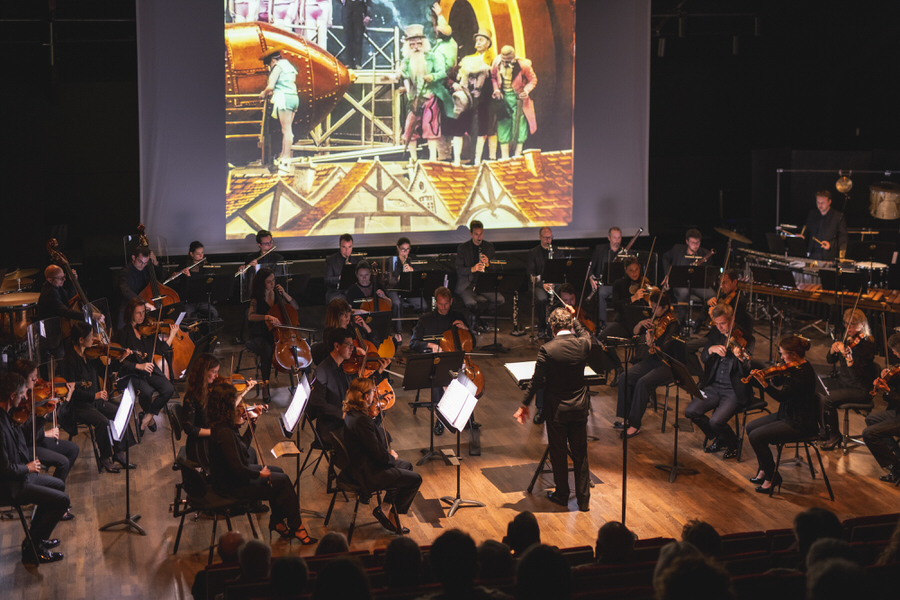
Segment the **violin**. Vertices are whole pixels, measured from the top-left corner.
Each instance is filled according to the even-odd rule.
[[[353,341],[355,348],[353,355],[349,359],[342,361],[341,366],[343,371],[348,374],[355,374],[360,377],[371,377],[380,367],[380,358],[377,347],[371,342],[363,338],[358,329],[354,327],[356,331],[357,336]]]
[[[59,401],[59,397],[46,397],[42,399],[34,400],[35,395],[31,394],[22,403],[10,412],[10,418],[17,424],[24,424],[32,415],[33,412],[36,417],[41,417],[54,411]]]
[[[145,353],[140,353],[129,350],[118,344],[112,343],[107,344],[99,343],[85,349],[84,354],[86,358],[90,359],[103,358],[108,357],[114,360],[120,360],[126,357],[130,354],[146,359],[147,357]]]
[[[636,281],[631,284],[629,288],[630,295],[635,295],[639,290],[643,290],[645,296],[650,295],[655,289],[658,290],[658,288],[654,288],[650,283],[649,279],[645,276],[642,276]]]
[[[657,349],[655,343],[659,339],[664,335],[670,324],[677,321],[677,317],[670,307],[664,314],[656,318],[652,323],[649,331],[650,331],[652,338],[652,343],[648,350],[651,353],[655,353]]]
[[[873,389],[869,392],[873,397],[880,391],[879,388],[884,387],[888,387],[888,382],[900,374],[900,364],[890,369],[886,374],[875,379]]]
[[[727,349],[732,352],[736,349],[738,349],[738,358],[741,360],[748,360],[752,357],[746,352],[747,341],[740,330],[735,328],[732,332],[729,341],[728,339]]]
[[[249,381],[242,375],[235,373],[229,377],[219,376],[215,379],[214,383],[228,383],[235,387],[236,390],[239,394],[255,384],[268,385],[268,381],[262,381],[258,382],[254,381]]]
[[[742,383],[748,383],[751,378],[755,378],[759,381],[761,381],[783,374],[791,370],[798,368],[807,361],[804,360],[802,361],[794,361],[787,363],[774,365],[765,369],[752,371],[748,376],[741,379]]]
[[[268,404],[259,404],[250,406],[246,406],[242,402],[239,407],[240,409],[239,416],[246,420],[251,420],[256,419],[263,414],[267,413],[269,409]]]
[[[377,384],[375,389],[376,393],[375,399],[369,407],[369,416],[374,419],[379,414],[386,410],[392,408],[395,402],[395,395],[392,387],[386,378]]]
[[[474,348],[474,342],[471,333],[466,330],[460,329],[453,325],[451,328],[445,331],[439,343],[441,350],[447,352],[457,352],[461,351],[467,353],[471,352]],[[465,356],[463,362],[463,370],[467,378],[475,384],[476,388],[475,398],[479,398],[483,395],[485,383],[483,374],[480,369],[469,356]]]
[[[596,326],[593,321],[588,318],[585,313],[579,305],[576,309],[574,317],[593,335],[596,331]]]
[[[164,319],[161,323],[152,317],[148,317],[143,324],[137,326],[139,333],[143,336],[151,336],[156,334],[167,335],[171,332],[171,326],[175,324],[174,319]],[[189,326],[179,326],[180,331],[194,331],[198,327],[198,323],[194,323]]]

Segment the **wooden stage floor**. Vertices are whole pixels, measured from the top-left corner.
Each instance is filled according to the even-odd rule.
[[[81,455],[67,482],[76,519],[59,525],[54,533],[67,557],[62,562],[26,569],[20,561],[21,528],[17,519],[0,523],[0,587],[4,598],[76,600],[83,598],[189,598],[194,574],[205,565],[211,520],[187,521],[178,555],[171,554],[178,525],[170,511],[176,479],[168,424],[160,417],[158,433],[147,433],[142,444],[132,450],[131,459],[139,465],[131,480],[131,507],[148,536],[127,532],[99,532],[99,527],[125,515],[125,475],[97,474],[87,437],[80,434]],[[603,386],[593,388],[589,451],[590,468],[595,482],[589,513],[578,512],[573,497],[569,511],[546,500],[544,490],[553,485],[549,474],[540,478],[532,495],[525,492],[547,443],[543,426],[519,425],[512,419],[522,395],[502,364],[535,358],[538,346],[523,338],[500,333],[499,339],[510,352],[477,361],[485,373],[486,391],[475,414],[482,425],[482,456],[467,456],[468,431],[462,435],[462,497],[486,503],[485,508],[462,508],[450,519],[440,497],[456,495],[456,470],[437,459],[417,468],[425,481],[404,523],[417,544],[429,544],[446,529],[461,528],[478,541],[503,538],[507,524],[519,511],[530,510],[538,516],[544,542],[564,547],[595,543],[597,529],[608,520],[622,520],[623,487],[622,442],[614,429],[616,389]],[[722,533],[790,527],[794,514],[815,505],[835,511],[840,518],[896,512],[900,490],[876,479],[883,473],[864,446],[843,455],[839,450],[822,454],[837,500],[830,502],[822,478],[812,479],[806,467],[784,466],[784,488],[772,498],[758,494],[747,480],[756,473],[755,455],[746,442],[741,463],[702,453],[702,432],[682,430],[679,440],[679,463],[699,471],[696,475],[679,475],[673,484],[655,464],[671,464],[673,449],[672,410],[665,433],[661,433],[662,395],[658,414],[648,409],[642,433],[628,442],[626,525],[641,538],[660,536],[678,537],[683,524],[694,517],[709,521]],[[406,404],[415,394],[401,391],[396,381],[397,403],[386,418],[399,456],[415,463],[429,442],[429,412],[421,409],[415,416]],[[288,401],[287,378],[281,374],[276,381],[271,412],[259,420],[263,451],[282,439],[276,418]],[[391,538],[373,519],[369,507],[361,506],[352,548],[370,550],[387,545]],[[325,493],[325,468],[305,472],[301,480],[301,503],[304,509],[326,512],[330,498]],[[348,529],[353,505],[339,500],[328,528],[321,518],[307,517],[304,522],[313,537]],[[274,556],[290,553],[312,554],[315,548],[273,540]],[[814,339],[813,363],[824,368],[826,338]],[[455,437],[447,433],[434,439],[436,449],[455,447]],[[234,347],[224,342],[217,351],[227,368]],[[271,461],[294,474],[294,458]],[[851,415],[851,431],[862,431],[862,416]],[[233,521],[239,531],[250,534],[245,516]],[[258,527],[264,531],[268,515],[256,515]],[[312,436],[308,429],[300,435],[305,446]],[[479,339],[482,346],[492,340],[486,334]],[[768,346],[760,339],[761,358]],[[500,322],[504,333],[510,329],[509,323]]]

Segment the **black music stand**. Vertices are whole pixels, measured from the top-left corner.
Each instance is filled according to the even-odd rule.
[[[110,432],[115,441],[120,442],[124,439],[130,423],[135,401],[135,395],[133,384],[129,383],[120,400],[115,417],[110,424]],[[126,467],[130,462],[130,444],[125,442],[125,466],[126,502],[124,519],[106,524],[100,527],[99,531],[107,531],[114,527],[122,525],[127,530],[131,529],[143,536],[148,534],[136,523],[142,515],[130,513],[130,469]],[[98,435],[105,433],[98,430]]]
[[[421,311],[426,312],[435,291],[439,287],[446,286],[446,281],[447,275],[445,271],[439,270],[427,270],[423,271],[406,272],[402,274],[398,282],[398,288],[408,282],[410,292],[410,296],[417,295],[421,298]]]
[[[657,349],[659,355],[662,361],[670,367],[676,388],[675,401],[675,415],[673,424],[674,434],[674,440],[672,464],[656,464],[655,468],[669,472],[669,483],[673,483],[680,472],[687,475],[698,474],[697,470],[680,466],[677,461],[678,447],[678,440],[680,428],[679,421],[679,404],[680,390],[684,389],[691,397],[703,397],[702,392],[698,389],[685,365]]]
[[[296,471],[294,487],[299,500],[300,494],[300,478],[302,471],[300,457],[303,451],[300,441],[300,429],[299,424],[306,414],[311,389],[305,375],[299,376],[297,383],[294,387],[292,377],[292,399],[288,407],[279,419],[279,424],[285,438],[290,439],[296,431]],[[312,516],[324,518],[322,513],[302,508],[302,504],[300,510],[301,514],[307,514]]]
[[[478,280],[479,286],[492,288],[494,297],[494,313],[493,317],[494,336],[494,340],[492,344],[482,347],[482,350],[492,351],[502,353],[508,352],[507,348],[497,341],[498,325],[498,311],[497,300],[499,293],[500,282],[505,278],[509,276],[509,274],[501,270],[495,271],[487,271],[480,274]],[[516,290],[519,286],[517,285],[512,287]]]
[[[616,281],[625,277],[624,261],[608,262],[606,268],[606,273],[603,280],[602,285],[611,286]]]
[[[420,391],[426,389],[430,391],[434,388],[448,386],[454,378],[454,373],[461,369],[465,352],[440,352],[408,356],[402,386],[404,390],[417,390],[416,400],[408,405],[413,408],[426,407],[430,409],[430,445],[428,449],[422,449],[422,458],[416,463],[420,466],[432,458],[440,456],[434,449],[435,406],[433,402],[419,402]]]
[[[343,264],[340,279],[337,288],[339,291],[344,292],[357,283],[356,272],[356,265],[352,264]]]
[[[448,449],[443,449],[443,455],[447,463],[456,467],[456,497],[444,496],[439,499],[450,506],[447,517],[452,517],[460,507],[485,507],[484,503],[475,500],[461,499],[461,490],[460,434],[469,421],[477,403],[475,395],[475,385],[461,372],[458,377],[451,381],[435,410],[447,429],[456,433],[456,453]]]
[[[669,289],[682,288],[687,288],[687,317],[685,325],[693,327],[697,324],[693,321],[692,310],[694,306],[692,297],[694,289],[711,289],[720,271],[719,267],[684,265],[679,266],[672,266],[668,275]]]
[[[808,256],[807,243],[805,239],[798,236],[786,236],[783,238],[786,251],[788,256],[803,257]]]

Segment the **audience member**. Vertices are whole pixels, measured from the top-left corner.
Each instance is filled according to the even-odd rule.
[[[697,550],[698,556],[680,556],[673,561],[654,578],[654,587],[656,600],[732,600],[736,598],[728,572],[721,566],[701,555]]]
[[[312,600],[367,600],[372,598],[371,587],[365,570],[357,558],[350,556],[339,556],[330,561],[318,574]]]
[[[721,555],[721,537],[712,525],[704,521],[696,519],[692,519],[683,526],[681,540],[692,544],[705,556],[711,558],[715,558]]]
[[[797,570],[805,571],[805,557],[812,543],[821,538],[829,538],[844,539],[844,532],[840,521],[834,513],[824,508],[813,507],[797,514],[794,519],[793,528],[800,560]]]
[[[340,532],[329,532],[322,537],[315,551],[315,556],[334,554],[345,554],[349,552],[349,545],[346,536]]]
[[[842,539],[830,538],[820,538],[811,545],[806,555],[805,563],[807,572],[815,565],[821,562],[837,558],[844,559],[859,564],[859,558],[849,543]]]
[[[386,581],[386,587],[394,589],[415,587],[419,585],[422,566],[422,554],[418,544],[409,537],[401,536],[391,540],[386,549],[383,567]]]
[[[547,545],[539,544],[531,547],[523,554],[519,560],[516,573],[515,596],[516,600],[545,600],[549,598],[556,600],[564,600],[571,598],[573,590],[571,572],[571,567],[566,559],[558,549]]]
[[[595,559],[597,563],[608,564],[622,564],[632,562],[634,554],[634,545],[635,539],[634,535],[625,525],[618,521],[609,521],[599,528],[595,549]]]
[[[900,519],[893,532],[890,540],[887,546],[877,560],[876,564],[881,565],[891,564],[896,562],[900,562]]]
[[[234,531],[230,531],[221,535],[217,547],[217,552],[222,561],[222,565],[228,565],[237,566],[238,562],[238,550],[245,541],[241,533]],[[207,568],[198,572],[191,589],[192,594],[195,600],[206,600],[208,587],[208,573],[209,565]]]
[[[275,560],[271,566],[270,589],[272,600],[299,600],[303,594],[308,582],[309,572],[306,562],[300,557],[295,555],[285,555]]]
[[[520,557],[532,544],[541,544],[540,529],[536,517],[529,511],[525,511],[516,515],[509,523],[507,529],[507,534],[502,540],[512,551],[515,557]]]
[[[481,586],[474,585],[477,569],[477,554],[475,542],[469,535],[457,528],[444,533],[435,540],[430,551],[430,565],[435,578],[441,585],[442,590],[426,597],[432,600],[489,600],[510,598],[507,594]]]
[[[669,567],[676,559],[684,557],[703,557],[702,553],[694,546],[688,542],[676,541],[665,545],[661,549],[654,569],[653,580],[655,588],[657,580],[665,569]]]
[[[807,600],[845,600],[849,598],[867,598],[871,597],[867,578],[864,569],[854,562],[840,558],[834,558],[813,564],[806,578]]]
[[[513,577],[513,559],[511,549],[504,543],[493,540],[486,540],[477,547],[478,578],[484,582],[490,582],[507,579]]]
[[[238,553],[238,559],[241,570],[240,580],[245,582],[265,579],[269,577],[271,562],[271,549],[270,545],[260,540],[252,539],[240,546]]]

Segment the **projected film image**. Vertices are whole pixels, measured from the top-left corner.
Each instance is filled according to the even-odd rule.
[[[225,135],[228,170],[226,185],[226,239],[239,240],[263,228],[284,237],[455,230],[478,218],[490,229],[568,225],[572,220],[572,138],[574,17],[572,0],[227,0],[225,16]]]

